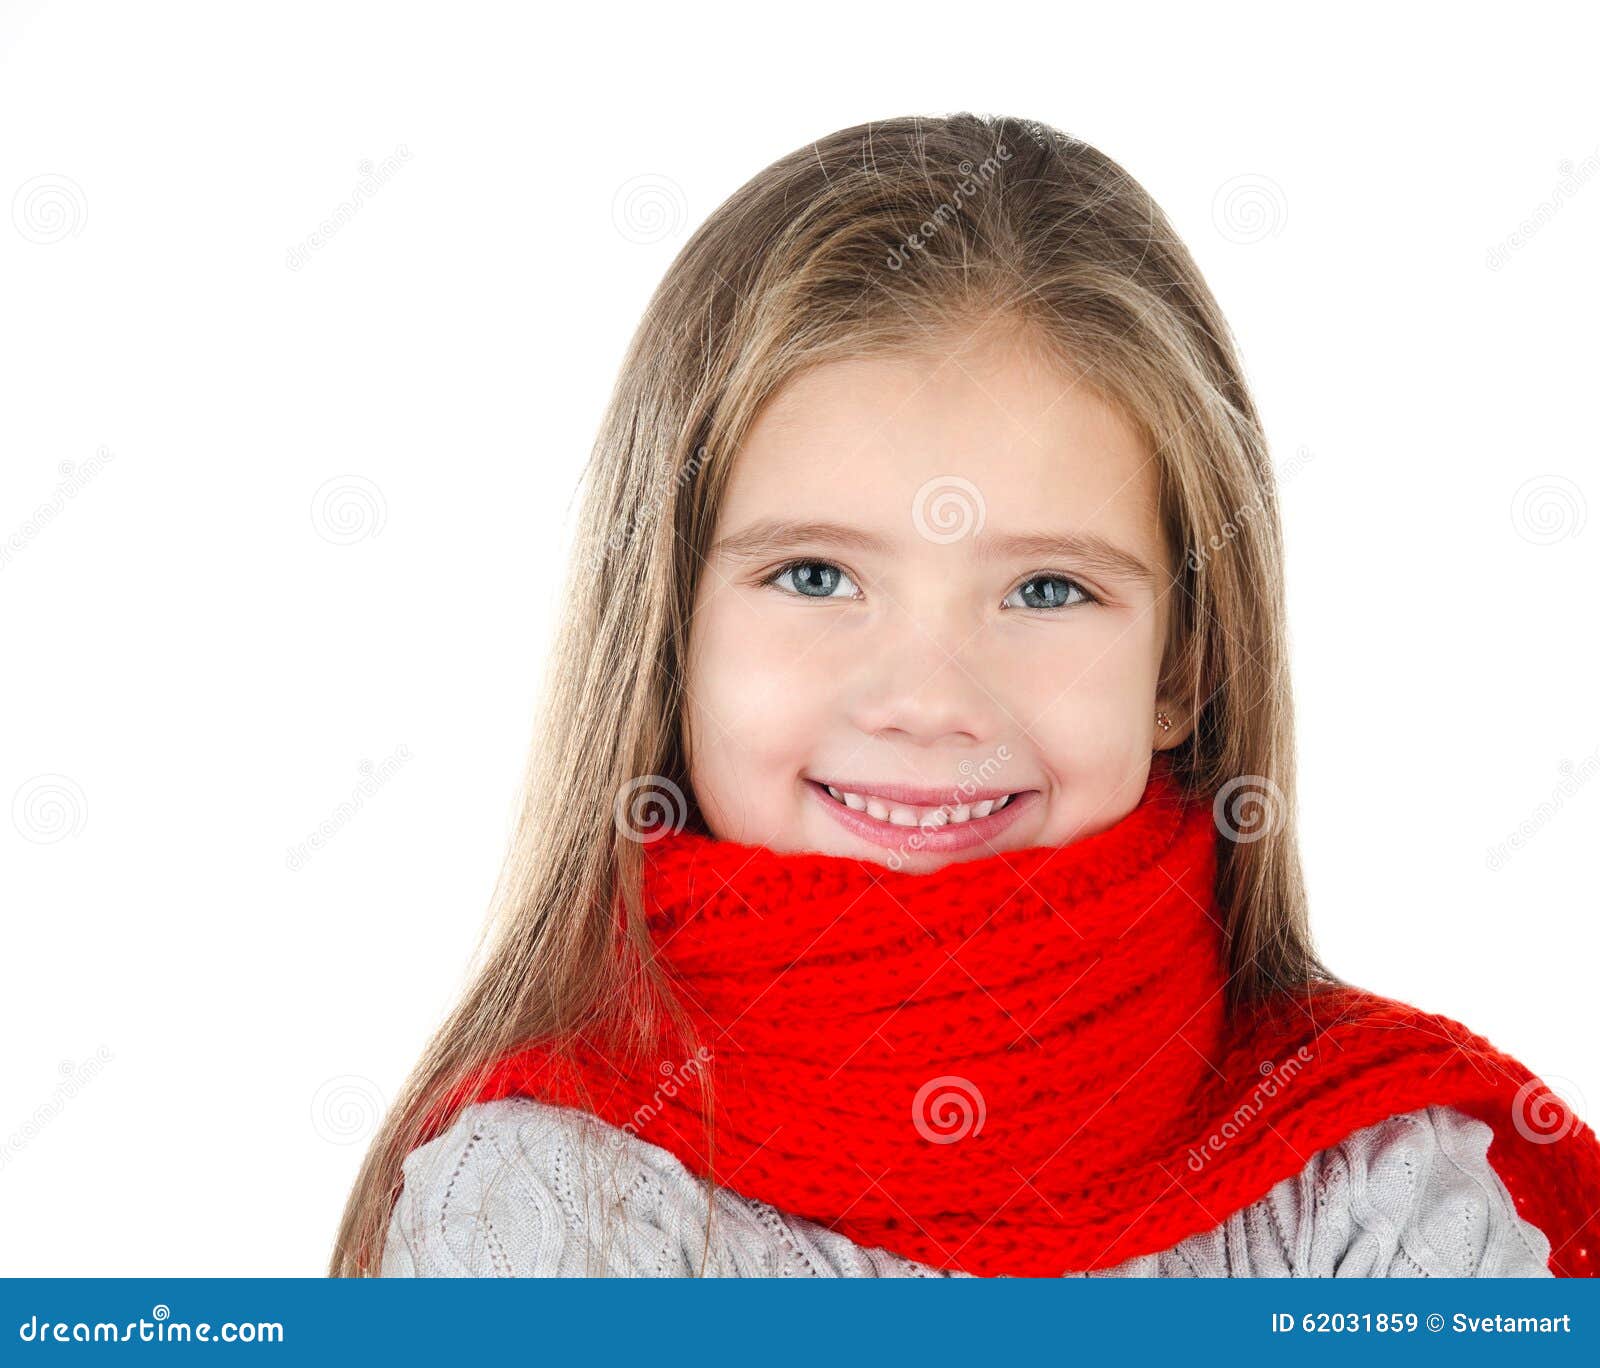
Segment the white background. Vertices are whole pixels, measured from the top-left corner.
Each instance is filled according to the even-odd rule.
[[[1600,763],[1595,595],[1600,583],[1600,447],[1595,434],[1600,126],[1592,69],[1600,25],[1586,8],[1340,6],[1315,25],[1279,6],[779,7],[336,5],[6,4],[0,8],[0,673],[0,911],[0,1273],[321,1274],[348,1186],[376,1119],[460,987],[508,832],[579,474],[623,350],[649,293],[693,227],[759,168],[825,132],[875,118],[971,110],[1041,119],[1097,144],[1151,189],[1189,244],[1233,323],[1280,464],[1308,454],[1284,487],[1305,844],[1317,939],[1332,965],[1359,984],[1462,1020],[1541,1074],[1591,1121],[1600,1119],[1600,1043],[1593,1022],[1600,784],[1581,777]],[[323,536],[310,511],[320,488],[353,477],[377,490],[384,521],[348,545]],[[409,157],[357,215],[293,270],[286,256],[402,145]],[[292,870],[285,856],[403,746],[407,757],[328,845]],[[1526,822],[1533,836],[1496,870],[1487,853]]]

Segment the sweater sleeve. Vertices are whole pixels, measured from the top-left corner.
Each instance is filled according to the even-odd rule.
[[[1365,1127],[1313,1156],[1305,1168],[1217,1226],[1159,1254],[1145,1256],[1095,1276],[1298,1277],[1549,1277],[1550,1240],[1517,1213],[1513,1199],[1487,1158],[1493,1130],[1487,1123],[1447,1106],[1430,1106]]]

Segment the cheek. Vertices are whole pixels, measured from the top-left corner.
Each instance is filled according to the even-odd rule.
[[[837,675],[815,624],[796,624],[749,608],[722,591],[709,597],[694,619],[686,708],[695,773],[725,784],[735,771],[748,781],[793,774],[810,760],[818,738],[827,734],[827,720],[835,715],[837,702],[828,685]]]
[[[691,654],[690,687],[697,705],[730,732],[745,734],[775,724],[782,726],[784,717],[827,702],[818,693],[828,676],[826,648],[813,627],[800,632],[768,614],[755,612],[724,591],[710,598],[694,621],[695,644]]]
[[[1075,632],[1015,670],[1018,713],[1045,752],[1055,758],[1114,762],[1146,746],[1148,713],[1152,710],[1160,662],[1153,630],[1143,622],[1108,621],[1104,630]]]

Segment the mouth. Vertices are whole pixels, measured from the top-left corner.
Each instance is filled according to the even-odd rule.
[[[950,851],[991,842],[1041,797],[1039,790],[1006,791],[986,788],[951,797],[949,791],[923,790],[898,785],[831,783],[806,777],[806,784],[834,819],[848,830],[873,844],[893,848],[909,846],[936,852]]]

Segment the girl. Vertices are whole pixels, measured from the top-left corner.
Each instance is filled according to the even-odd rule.
[[[1600,1141],[1535,1075],[1460,1024],[1350,986],[1320,963],[1310,939],[1295,836],[1293,740],[1275,487],[1262,429],[1218,305],[1156,204],[1096,149],[1039,124],[964,114],[851,127],[786,156],[745,185],[701,227],[668,271],[633,342],[593,457],[564,619],[488,954],[377,1135],[349,1200],[332,1263],[333,1274],[965,1276],[1589,1276],[1600,1266]]]

